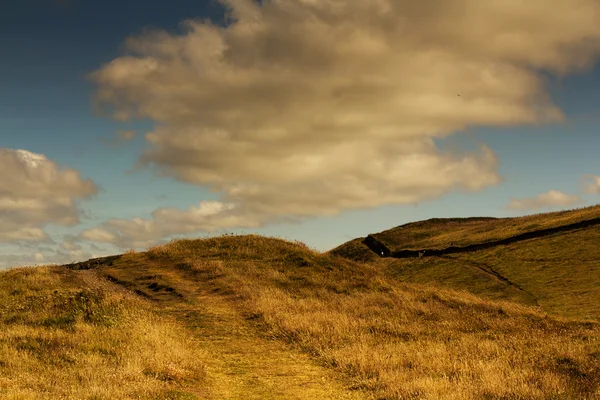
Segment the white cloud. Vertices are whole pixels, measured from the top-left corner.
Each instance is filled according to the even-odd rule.
[[[587,174],[582,176],[581,181],[584,186],[584,191],[585,193],[596,194],[600,194],[600,176],[598,176],[590,174]]]
[[[83,180],[78,172],[72,169],[61,169],[52,161],[41,155],[22,150],[0,149],[0,207],[0,242],[27,241],[42,241],[49,238],[43,229],[46,224],[55,224],[65,226],[72,226],[78,224],[80,211],[76,204],[78,200],[88,198],[98,191],[96,185],[90,180]]]
[[[234,219],[240,227],[284,219],[334,214],[344,210],[395,204],[412,204],[443,195],[455,189],[474,191],[499,183],[498,162],[492,150],[484,146],[476,153],[457,154],[440,151],[434,141],[472,125],[512,125],[560,121],[564,116],[546,94],[539,69],[564,74],[592,66],[600,54],[600,4],[595,0],[569,0],[516,2],[511,0],[489,2],[477,0],[415,2],[407,0],[344,1],[272,0],[259,5],[249,0],[227,0],[233,19],[228,28],[192,20],[186,21],[182,35],[150,30],[125,42],[130,54],[115,59],[91,75],[97,86],[97,102],[114,108],[115,119],[138,117],[156,120],[156,128],[145,136],[150,146],[141,156],[139,166],[154,166],[161,175],[208,187],[220,193],[222,203],[236,206],[215,216],[182,220],[178,226],[161,218],[159,209],[151,220],[110,220],[102,228],[120,240],[153,237],[164,232],[228,227]]]
[[[116,240],[116,236],[101,228],[96,227],[85,231],[81,234],[82,238],[92,241],[99,242],[104,242],[109,243]]]
[[[88,260],[89,259],[109,255],[116,254],[117,250],[110,250],[86,241],[79,237],[67,234],[60,240],[42,244],[34,242],[25,242],[6,244],[0,244],[0,270],[13,267],[55,264],[59,265]]]
[[[121,249],[144,248],[157,244],[163,238],[177,234],[193,233],[199,231],[214,232],[223,228],[246,227],[255,227],[260,226],[261,219],[250,217],[246,212],[242,218],[233,205],[210,201],[204,201],[183,211],[175,208],[169,207],[160,208],[154,211],[150,220],[138,218],[134,218],[130,220],[118,219],[112,219],[105,222],[99,227],[92,228],[81,233],[81,238],[88,240],[116,245]]]
[[[75,262],[85,261],[89,259],[106,255],[110,255],[107,253],[101,254],[97,254],[81,251],[67,251],[52,249],[43,252],[25,253],[21,253],[17,252],[8,254],[3,254],[0,258],[0,270],[16,267],[27,266],[52,265],[62,265]]]
[[[507,208],[511,209],[534,210],[542,208],[563,207],[571,206],[577,204],[582,203],[583,201],[580,196],[567,194],[561,191],[555,190],[551,190],[547,192],[539,194],[533,198],[511,199]]]

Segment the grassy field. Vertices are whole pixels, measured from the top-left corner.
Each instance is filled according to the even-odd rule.
[[[347,259],[355,261],[365,263],[376,262],[381,258],[372,251],[365,245],[362,243],[364,238],[358,238],[347,242],[327,252],[332,255],[340,256]]]
[[[252,235],[176,241],[139,253],[131,252],[92,266],[48,267],[11,270],[0,274],[0,398],[15,399],[380,399],[600,399],[600,323],[589,319],[596,311],[590,299],[598,298],[594,246],[600,237],[598,229],[587,229],[483,251],[450,256],[400,260],[381,258],[363,251],[359,240],[349,244],[360,263],[332,253],[316,253],[302,244]],[[566,261],[580,253],[578,265]]]
[[[592,227],[565,234],[559,234],[479,251],[418,259],[380,259],[379,265],[403,281],[442,286],[455,289],[462,289],[491,298],[505,298],[525,304],[537,304],[549,313],[564,316],[600,320],[600,247],[600,227]],[[492,271],[507,279],[509,283],[498,279],[491,273]]]
[[[379,258],[358,239],[348,242],[330,252],[360,262],[370,263],[402,281],[457,290],[465,290],[485,298],[514,301],[521,304],[540,306],[544,311],[560,316],[600,320],[600,246],[600,224],[565,232],[561,232],[477,251],[419,258]],[[595,218],[600,206],[505,220],[505,223],[521,223],[526,227],[535,218],[539,227],[557,226],[567,223]],[[461,222],[441,220],[432,220],[414,223],[415,226],[429,226],[431,239],[447,234],[448,227]],[[389,236],[394,231],[399,237],[396,242],[405,241],[410,242],[411,229],[409,224],[406,230],[399,229],[386,231]],[[478,237],[466,235],[463,239],[462,245],[474,244]],[[496,235],[496,220],[491,219],[490,228]],[[522,232],[525,228],[513,227]],[[471,226],[467,219],[466,226]]]
[[[436,218],[424,221],[414,222],[372,235],[374,237],[393,251],[403,250],[436,249],[441,249],[451,246],[464,246],[504,239],[517,235],[544,229],[552,228],[587,220],[600,218],[600,204],[589,207],[572,210],[538,214],[513,218]]]
[[[191,399],[203,394],[192,389],[203,386],[205,373],[199,348],[183,327],[173,319],[157,315],[149,302],[101,279],[88,271],[74,272],[61,267],[17,268],[0,274],[0,398],[17,400],[96,399]]]
[[[226,246],[211,246],[211,250],[192,261],[185,259],[172,244],[168,252],[164,251],[166,247],[151,250],[147,253],[129,254],[110,265],[101,267],[93,272],[108,280],[116,283],[151,301],[165,313],[185,326],[194,337],[199,349],[204,356],[200,361],[205,367],[206,375],[205,381],[206,399],[238,399],[242,400],[281,399],[307,400],[312,399],[336,399],[345,400],[370,398],[363,392],[349,389],[350,383],[305,353],[267,335],[262,335],[256,315],[239,306],[235,300],[239,295],[235,290],[220,283],[224,273],[220,268],[237,260],[241,251],[246,253],[254,249],[244,246],[243,239],[227,237],[210,243],[227,243]],[[207,267],[191,269],[189,262]],[[182,242],[178,245],[188,246],[195,242]]]
[[[338,375],[345,388],[337,396],[356,394],[360,398],[397,399],[593,399],[600,396],[600,324],[552,317],[538,309],[504,301],[485,300],[471,294],[399,282],[376,266],[351,262],[332,255],[316,253],[298,244],[254,236],[242,236],[203,240],[174,242],[151,250],[126,263],[117,261],[114,266],[101,268],[96,271],[149,298],[157,287],[172,288],[169,293],[184,292],[201,285],[239,312],[262,340],[275,339],[292,351],[304,353]],[[170,280],[150,283],[134,276],[146,273],[149,264],[156,273],[161,267]],[[278,389],[285,394],[287,384],[293,394],[294,383],[285,383]],[[215,354],[229,352],[228,347],[222,344]],[[274,371],[269,367],[259,373],[268,376]],[[248,391],[265,389],[249,386]]]

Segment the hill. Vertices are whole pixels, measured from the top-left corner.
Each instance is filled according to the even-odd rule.
[[[568,231],[571,227],[576,230],[584,222],[590,225],[600,225],[600,205],[573,210],[545,213],[513,218],[474,217],[470,218],[434,218],[429,220],[409,223],[377,234],[370,235],[393,252],[404,250],[436,250],[454,247],[464,247],[476,244],[492,243],[513,238],[536,236],[530,234],[540,232],[544,235],[551,234],[561,229]]]
[[[176,241],[138,253],[130,252],[123,255],[64,266],[11,270],[0,275],[0,397],[10,399],[45,398],[240,399],[594,399],[600,395],[600,323],[549,316],[540,309],[509,302],[484,299],[467,293],[401,282],[377,264],[351,261],[335,255],[314,252],[302,244],[251,235]]]
[[[597,245],[600,238],[600,205],[586,208],[514,218],[467,218],[435,219],[407,224],[343,244],[330,252],[357,261],[374,263],[402,281],[433,285],[460,290],[464,290],[493,299],[505,299],[529,305],[538,305],[548,312],[562,316],[600,320],[600,249]],[[379,257],[383,248],[385,258]]]

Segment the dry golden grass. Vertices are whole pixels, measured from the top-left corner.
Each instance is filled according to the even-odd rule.
[[[184,328],[168,318],[156,316],[148,303],[112,285],[100,281],[88,272],[73,272],[60,267],[40,267],[9,270],[0,274],[0,399],[49,399],[198,399],[201,393],[187,391],[186,386],[201,386],[205,375],[203,365],[197,362],[199,355],[197,347]]]
[[[354,263],[331,255],[319,254],[288,242],[253,236],[244,236],[192,241],[184,240],[151,249],[146,255],[152,259],[174,265],[190,279],[209,279],[243,310],[263,323],[265,335],[281,339],[307,352],[354,381],[354,387],[369,390],[379,399],[600,399],[600,325],[590,322],[579,322],[550,317],[536,309],[506,302],[485,300],[470,294],[401,283],[387,276],[375,266]]]
[[[544,229],[551,228],[600,217],[600,205],[571,210],[548,213],[543,213],[514,218],[455,218],[433,219],[410,223],[372,235],[378,240],[383,243],[392,251],[404,250],[435,249],[441,249],[451,246],[462,246],[504,239],[517,235]]]
[[[402,259],[386,258],[377,260],[374,264],[402,282],[423,284],[433,288],[441,288],[466,291],[484,298],[495,300],[504,300],[526,305],[535,306],[539,305],[539,299],[530,291],[519,286],[515,286],[495,276],[488,267],[486,263],[475,263],[467,262],[467,257],[471,254],[461,254],[442,257],[430,257]]]
[[[355,400],[367,398],[361,391],[348,391],[340,377],[305,354],[279,341],[274,341],[259,335],[251,316],[237,309],[228,299],[227,291],[212,283],[216,277],[212,275],[197,277],[189,276],[180,260],[175,259],[162,262],[146,254],[129,254],[97,268],[93,272],[123,286],[145,298],[149,298],[160,313],[174,317],[194,336],[202,357],[196,362],[206,367],[207,399],[221,400],[225,399],[256,400]],[[207,261],[218,267],[220,259]]]
[[[598,263],[600,256],[600,224],[556,233],[475,251],[419,258],[380,258],[358,239],[350,241],[329,252],[356,261],[367,263],[382,269],[399,280],[458,290],[465,290],[489,299],[514,301],[526,305],[537,305],[547,312],[564,317],[600,320],[600,267]],[[600,205],[583,209],[500,220],[514,225],[513,229],[521,231],[532,228],[531,222],[536,220],[540,227],[557,226],[565,223],[596,218]],[[411,235],[416,232],[410,226],[417,226],[424,231],[428,230],[430,238],[442,237],[451,226],[464,224],[465,229],[476,225],[466,221],[429,220],[407,225],[407,229],[399,228],[385,232],[390,235],[394,232],[398,237],[397,241],[411,241]],[[467,232],[462,240],[465,245],[476,243],[476,237]],[[498,220],[491,220],[488,227],[492,234],[498,234]],[[485,229],[482,224],[478,229]]]
[[[366,263],[372,262],[376,262],[381,258],[376,254],[363,243],[364,238],[358,238],[347,242],[329,251],[328,253],[334,255],[340,256],[354,261]]]
[[[546,311],[559,316],[600,320],[600,246],[600,225],[589,227],[476,251],[428,257],[399,259],[378,257],[361,242],[352,241],[332,251],[332,253],[364,260],[359,251],[371,253],[375,257],[366,261],[402,281],[468,291],[486,298],[508,300],[527,305],[538,305]]]
[[[329,254],[320,254],[298,243],[250,235],[197,240],[178,240],[142,253],[130,252],[104,265],[95,261],[92,271],[72,271],[62,267],[11,270],[0,275],[0,398],[15,399],[300,399],[465,399],[600,399],[600,323],[554,318],[538,309],[505,301],[486,300],[469,293],[400,282],[380,264],[358,263]]]
[[[577,231],[524,241],[506,246],[500,246],[490,249],[468,253],[457,254],[429,261],[431,263],[437,262],[439,269],[452,269],[459,264],[467,267],[484,266],[497,272],[535,297],[537,302],[545,311],[566,317],[573,317],[600,320],[600,247],[600,225]],[[431,279],[442,281],[431,275]],[[470,290],[469,286],[463,286],[464,289]]]

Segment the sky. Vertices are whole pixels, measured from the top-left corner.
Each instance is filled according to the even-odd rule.
[[[250,233],[301,241],[322,252],[347,241],[413,221],[437,217],[495,216],[508,217],[600,204],[600,63],[600,3],[596,0],[535,0],[529,1],[431,0],[423,3],[409,0],[210,0],[140,1],[22,0],[0,4],[0,268],[79,261],[134,249],[141,250],[176,239]]]

